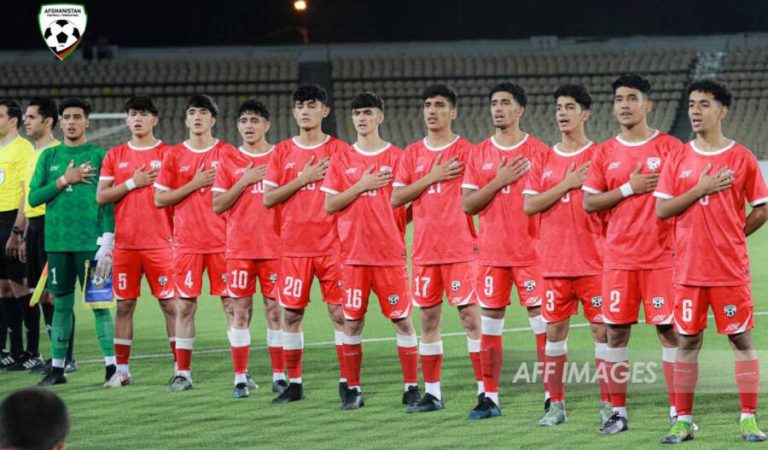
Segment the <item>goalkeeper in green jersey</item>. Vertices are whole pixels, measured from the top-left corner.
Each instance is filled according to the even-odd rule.
[[[97,262],[96,276],[104,277],[111,276],[112,254],[114,239],[114,221],[112,205],[98,206],[96,199],[96,178],[107,150],[87,142],[85,134],[89,124],[88,118],[91,108],[87,102],[79,99],[64,99],[59,106],[60,126],[64,135],[64,143],[48,148],[40,155],[30,185],[29,202],[32,207],[46,203],[45,228],[45,249],[48,255],[49,274],[47,284],[48,291],[54,296],[54,312],[52,328],[52,369],[37,385],[45,386],[66,383],[64,371],[66,354],[72,329],[76,281],[85,282],[85,263],[95,258]],[[97,336],[101,350],[105,357],[106,372],[105,383],[117,374],[113,348],[114,326],[109,309],[94,309]]]

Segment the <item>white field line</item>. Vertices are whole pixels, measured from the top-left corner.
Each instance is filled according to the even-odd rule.
[[[130,360],[140,360],[164,358],[170,357],[170,352],[163,352],[165,353],[138,355],[131,355]],[[225,348],[200,350],[193,350],[194,355],[199,355],[223,353],[230,353],[230,347]],[[390,337],[370,338],[363,339],[363,343],[389,342],[397,340],[395,335]],[[318,342],[306,342],[303,347],[310,347],[335,346],[335,341],[320,341]],[[525,332],[531,332],[530,327],[520,327],[518,328],[510,328],[502,330],[506,333]],[[104,363],[103,357],[98,359],[82,360],[77,360],[78,364],[89,364]],[[450,333],[442,333],[442,337],[453,337],[466,336],[466,332],[454,332]],[[570,328],[585,328],[589,326],[589,323],[570,324]],[[268,346],[252,346],[250,350],[266,350]],[[755,312],[753,316],[759,316],[768,315],[768,310],[761,312]],[[708,315],[708,319],[713,319],[714,315]]]

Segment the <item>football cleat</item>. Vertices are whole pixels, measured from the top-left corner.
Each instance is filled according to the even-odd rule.
[[[193,389],[193,384],[191,380],[186,377],[181,375],[176,375],[173,379],[171,383],[168,388],[168,392],[180,392],[189,390]]]
[[[105,387],[107,387],[107,383],[111,381],[114,378],[118,378],[116,377],[117,373],[117,367],[114,363],[109,365],[105,366]]]
[[[6,353],[0,360],[0,369],[6,369],[14,365],[17,361],[18,356],[16,357],[9,353]]]
[[[80,369],[79,368],[76,361],[74,359],[66,362],[65,371],[65,373],[72,373],[76,372]]]
[[[426,393],[422,399],[415,405],[406,407],[406,413],[418,413],[436,411],[444,409],[444,405],[442,400],[435,397],[432,394]]]
[[[346,396],[349,390],[348,387],[348,383],[346,382],[339,382],[339,386],[338,388],[339,392],[339,396],[342,403],[342,406],[346,401]]]
[[[288,382],[284,379],[280,379],[272,382],[272,392],[275,393],[282,393],[286,390],[288,386]]]
[[[599,410],[600,420],[601,425],[604,425],[610,418],[613,414],[612,406],[610,403],[601,401]]]
[[[606,422],[598,431],[601,434],[616,434],[628,430],[628,422],[626,418],[621,416],[619,413],[615,412],[613,414]]]
[[[408,406],[413,406],[417,405],[420,401],[421,397],[418,386],[409,386],[407,390],[403,393],[402,400],[402,404]]]
[[[661,442],[664,444],[676,444],[695,439],[694,438],[694,434],[691,423],[681,420],[677,420],[671,427],[667,434],[663,437]]]
[[[349,389],[345,396],[345,401],[343,405],[342,404],[342,409],[347,410],[353,410],[358,409],[364,406],[364,402],[362,394],[359,390],[355,389]]]
[[[234,387],[232,394],[233,399],[248,398],[250,394],[249,388],[246,383],[237,383]]]
[[[550,408],[539,421],[538,424],[540,426],[554,426],[567,422],[567,417],[565,411],[564,402],[553,402]]]
[[[259,388],[259,385],[254,381],[253,380],[250,374],[251,373],[246,373],[246,384],[248,389],[250,390],[254,390]]]
[[[678,418],[678,416],[670,416],[669,425],[671,427],[677,422]],[[699,429],[698,425],[694,422],[692,422],[691,427],[692,427],[692,431],[695,433],[699,431]]]
[[[286,389],[278,396],[272,400],[272,403],[277,404],[283,404],[296,401],[302,400],[305,398],[303,390],[303,384],[299,383],[290,383]]]
[[[546,414],[550,409],[551,407],[551,399],[552,398],[548,397],[546,399],[545,397],[543,409]]]
[[[104,383],[104,387],[119,387],[128,386],[132,384],[132,378],[130,374],[126,373],[116,372],[110,379]]]
[[[22,358],[16,361],[16,363],[8,368],[9,371],[22,371],[29,370],[44,363],[40,356],[33,356],[30,352],[25,352]]]
[[[67,380],[66,374],[59,368],[52,368],[36,385],[41,387],[62,384],[66,384]]]
[[[756,420],[754,416],[750,417],[740,421],[740,433],[743,439],[748,442],[759,442],[767,440],[766,434],[761,431],[756,424]]]
[[[501,412],[499,407],[493,401],[493,400],[483,395],[482,399],[478,405],[467,415],[467,419],[472,420],[478,420],[492,418],[501,416]]]

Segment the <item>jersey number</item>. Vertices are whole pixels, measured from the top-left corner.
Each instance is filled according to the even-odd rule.
[[[710,195],[705,195],[705,196],[699,199],[699,203],[702,205],[706,206],[709,205]]]
[[[615,313],[619,313],[620,311],[618,307],[619,304],[621,300],[621,296],[620,291],[615,291],[615,290],[610,292],[610,303],[609,308],[610,312]]]
[[[127,289],[127,274],[125,273],[118,273],[118,289],[123,290]]]
[[[431,277],[415,277],[414,281],[415,287],[415,295],[419,297],[427,297],[428,287],[431,281]]]
[[[302,290],[303,282],[301,279],[297,279],[292,277],[286,277],[285,282],[285,286],[283,292],[283,294],[287,296],[300,297]]]
[[[263,194],[264,192],[264,187],[262,182],[259,182],[252,185],[253,186],[251,192],[251,193],[258,194]]]
[[[56,268],[54,267],[50,269],[52,280],[52,284],[57,285],[56,272]]]
[[[566,203],[570,202],[570,192],[568,192],[560,198],[561,202]]]
[[[692,318],[692,300],[690,299],[683,299],[682,304],[682,320],[685,322],[691,322]]]
[[[552,312],[555,310],[555,296],[554,291],[550,290],[546,290],[546,310]]]
[[[362,291],[359,289],[353,289],[349,288],[351,289],[346,289],[346,307],[354,309],[358,309],[361,308],[362,302]]]
[[[501,193],[506,194],[510,194],[511,192],[511,186],[509,185],[505,186],[500,190]]]
[[[192,288],[193,286],[193,281],[191,269],[189,272],[188,270],[185,276],[184,283],[188,288]]]
[[[231,286],[240,289],[245,289],[247,285],[248,281],[248,275],[247,271],[237,270],[232,270]]]
[[[492,276],[486,276],[484,279],[484,294],[487,296],[492,296],[494,291],[494,280]]]
[[[442,182],[437,182],[439,183],[431,184],[427,192],[429,194],[440,194],[442,189],[441,190]]]

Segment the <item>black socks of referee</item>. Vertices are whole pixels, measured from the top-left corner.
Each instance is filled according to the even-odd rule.
[[[0,350],[6,351],[8,332],[6,320],[5,308],[5,304],[4,299],[0,298]]]
[[[18,299],[22,306],[23,310],[24,327],[26,328],[26,351],[33,356],[39,356],[40,324],[40,307],[38,303],[33,307],[29,308],[29,302],[31,298],[31,294]]]
[[[8,333],[10,342],[10,351],[13,357],[19,356],[24,352],[23,339],[23,310],[19,299],[12,297],[7,297],[0,300],[4,303],[5,309],[6,321],[8,329]]]

